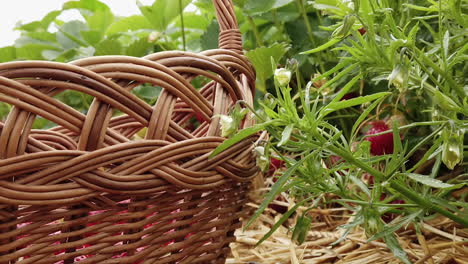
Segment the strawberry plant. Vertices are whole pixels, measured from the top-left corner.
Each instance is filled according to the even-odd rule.
[[[258,122],[257,127],[240,132],[218,149],[220,150],[248,135],[264,129],[270,134],[270,139],[264,146],[266,159],[279,156],[287,168],[276,181],[249,223],[253,222],[279,193],[287,191],[301,200],[300,205],[317,206],[334,206],[338,204],[352,211],[353,221],[342,227],[349,231],[358,226],[364,228],[369,240],[383,239],[396,257],[405,263],[411,262],[399,244],[393,232],[409,224],[417,226],[436,215],[442,215],[464,227],[468,227],[467,202],[450,194],[467,186],[466,154],[468,146],[465,133],[468,127],[468,102],[466,54],[467,44],[466,28],[468,21],[466,2],[453,0],[435,1],[318,0],[310,2],[296,1],[306,10],[314,10],[316,18],[324,24],[318,27],[328,33],[328,40],[308,50],[302,50],[298,55],[309,55],[314,62],[304,75],[306,65],[299,61],[299,66],[294,67],[271,55],[270,72],[275,73],[274,84],[265,98],[259,100],[259,110],[255,111]],[[289,217],[297,207],[293,207],[274,225],[273,230]],[[297,220],[295,230],[302,230],[308,221]],[[335,54],[338,59],[322,61],[326,55]],[[273,233],[272,229],[261,241]]]
[[[371,128],[365,133],[368,137],[364,139],[371,143],[370,148],[370,153],[373,155],[378,155],[389,154],[393,153],[393,137],[391,133],[388,133],[376,136],[372,136],[375,134],[390,130],[389,126],[383,121],[371,121]]]

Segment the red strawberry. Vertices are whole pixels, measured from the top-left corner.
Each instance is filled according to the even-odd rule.
[[[204,117],[203,119],[202,113],[201,115],[199,112],[194,112],[196,120],[201,123],[205,122],[204,121]]]
[[[270,157],[270,164],[267,176],[272,176],[276,170],[280,169],[284,165],[284,161],[282,160],[277,159],[272,157],[271,159]],[[274,181],[276,181],[275,178]]]
[[[331,155],[330,157],[329,155],[329,161],[327,162],[327,166],[328,164],[330,168],[331,168],[336,165],[338,165],[343,162],[345,161],[340,157],[335,155]]]
[[[393,135],[391,132],[385,134],[374,136],[369,136],[364,139],[368,141],[372,144],[371,145],[370,151],[372,155],[378,155],[389,154],[393,153]],[[385,131],[389,130],[388,125],[383,121],[371,121],[371,127],[366,133],[366,135],[371,135],[379,133]]]
[[[340,101],[347,100],[358,97],[359,95],[357,93],[353,92],[349,93],[348,93],[343,96]]]
[[[371,186],[374,184],[374,176],[366,172],[362,175],[362,180],[366,182],[367,182],[368,185]]]
[[[359,33],[362,35],[363,35],[367,32],[365,28],[363,27],[362,27],[358,29]]]

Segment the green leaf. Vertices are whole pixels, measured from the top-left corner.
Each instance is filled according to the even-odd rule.
[[[133,31],[134,31],[142,29],[152,29],[153,27],[149,21],[144,16],[140,15],[132,15],[134,16],[125,17],[118,20],[114,22],[107,28],[106,35],[110,35],[122,32]]]
[[[10,112],[11,110],[11,106],[9,104],[2,102],[0,102],[0,120],[3,120],[5,116],[7,116]]]
[[[296,211],[298,207],[302,205],[305,200],[304,200],[299,203],[296,204],[284,214],[281,217],[270,229],[256,244],[256,245],[260,245],[260,244],[271,236],[286,220],[288,220],[291,215]]]
[[[454,186],[451,184],[445,183],[439,180],[432,178],[428,176],[414,173],[400,173],[418,182],[431,187],[436,188],[449,188]]]
[[[96,49],[95,54],[96,56],[105,55],[118,55],[122,54],[122,47],[119,41],[111,39],[106,39],[96,45]]]
[[[48,45],[41,44],[37,44],[33,43],[34,44],[29,44],[16,48],[16,53],[17,59],[38,60],[44,60],[44,58],[41,53],[45,50],[51,49],[55,49],[55,47]]]
[[[39,21],[35,21],[25,24],[23,24],[15,28],[15,29],[25,31],[34,32],[40,30],[38,29],[42,29],[42,23]]]
[[[46,59],[48,60],[52,60],[62,62],[67,62],[72,60],[76,58],[79,53],[77,49],[73,48],[75,49],[70,49],[65,51],[47,50],[42,51],[42,56]]]
[[[286,126],[282,133],[282,137],[280,141],[277,145],[279,147],[286,143],[289,139],[291,135],[291,133],[294,127],[294,124],[289,124],[291,125]]]
[[[93,43],[96,43],[103,38],[104,34],[109,26],[114,22],[114,16],[113,14],[107,5],[97,0],[81,0],[79,1],[72,1],[66,2],[63,6],[63,10],[73,9],[77,9],[85,19],[87,24],[90,30],[100,33],[99,40],[96,41],[96,35],[93,36]]]
[[[429,8],[425,7],[412,4],[405,3],[402,5],[410,8],[413,9],[420,11],[424,11],[426,12],[435,11],[430,9],[432,8]]]
[[[41,21],[42,26],[44,30],[47,30],[49,26],[56,18],[58,16],[62,13],[62,10],[56,10],[48,13]]]
[[[50,43],[51,45],[57,41],[56,39],[56,35],[55,33],[45,32],[26,32],[21,35],[26,36],[32,40],[33,38],[35,43],[37,39],[38,43],[40,43],[47,44],[44,42]],[[26,39],[28,45],[32,41],[29,41],[29,43]]]
[[[282,187],[293,173],[302,165],[302,163],[317,153],[317,151],[311,152],[303,158],[298,161],[293,165],[287,169],[279,179],[275,182],[270,191],[266,194],[265,198],[262,202],[259,207],[255,212],[253,216],[250,218],[245,227],[246,228],[252,224],[262,213],[271,202],[279,193],[281,191]]]
[[[205,14],[201,15],[193,12],[184,12],[184,24],[185,28],[194,29],[205,30],[210,25],[211,17],[212,19],[211,15],[208,20],[207,15],[209,14]],[[181,27],[181,21],[182,20],[178,19],[174,22],[176,27]]]
[[[395,223],[391,225],[387,225],[384,229],[383,231],[377,233],[370,238],[369,238],[367,242],[373,241],[383,237],[389,236],[397,231],[402,227],[408,224],[414,220],[415,218],[421,214],[422,210],[418,210],[418,211],[404,217],[400,219]]]
[[[147,38],[141,38],[131,43],[126,49],[125,55],[133,56],[137,57],[141,57],[148,54],[151,50],[152,44],[148,42]]]
[[[336,44],[341,41],[341,38],[332,38],[327,42],[324,44],[323,44],[316,48],[306,51],[299,53],[302,54],[309,54],[318,52],[326,49]]]
[[[332,37],[336,38],[341,39],[345,38],[349,33],[350,29],[354,26],[354,23],[356,19],[357,18],[353,15],[346,15],[343,20],[343,21],[342,25],[335,30],[332,34]]]
[[[166,30],[168,25],[177,17],[179,16],[180,9],[179,5],[179,1],[173,0],[155,0],[151,6],[144,6],[141,2],[137,1],[137,4],[141,12],[148,20],[153,25],[155,29],[161,32]],[[182,10],[192,1],[190,0],[182,0]]]
[[[56,18],[56,17],[60,15],[62,11],[60,10],[56,10],[48,13],[42,20],[38,21],[34,21],[27,24],[23,24],[19,26],[18,25],[15,29],[32,32],[39,32],[43,33],[47,30],[49,26]]]
[[[377,107],[384,98],[385,97],[382,97],[376,100],[363,111],[355,122],[352,128],[351,133],[352,136],[355,137],[355,135],[359,126],[375,107]]]
[[[57,40],[64,49],[68,49],[77,48],[81,46],[87,46],[85,42],[82,37],[81,32],[83,31],[87,31],[88,29],[87,25],[82,22],[83,21],[74,20],[64,24],[59,28],[59,32],[57,32]]]
[[[406,264],[411,264],[411,262],[408,258],[406,253],[401,247],[399,243],[394,234],[390,234],[386,236],[385,235],[384,240],[385,242],[394,255],[396,257]]]
[[[5,62],[12,61],[16,59],[16,50],[14,46],[8,46],[0,48],[0,62]]]
[[[72,9],[78,9],[81,11],[85,11],[83,16],[91,14],[88,12],[94,12],[98,11],[109,10],[109,7],[105,4],[97,0],[81,0],[77,1],[69,1],[63,4],[62,8],[63,10]]]
[[[352,182],[356,184],[368,197],[371,197],[371,194],[369,189],[367,185],[360,179],[351,174],[349,176]]]
[[[270,124],[271,122],[270,123],[266,122],[268,123],[259,124],[246,128],[242,130],[237,133],[231,138],[227,139],[214,150],[209,156],[209,158],[212,158],[230,147],[240,141],[264,129],[266,125]]]
[[[243,9],[244,11],[245,12],[251,15],[254,15],[268,12],[269,11],[286,5],[294,1],[292,0],[247,0]]]
[[[444,35],[443,40],[443,46],[444,56],[447,57],[448,57],[449,51],[450,32],[447,30]]]
[[[343,96],[347,94],[352,87],[353,87],[355,83],[362,78],[363,74],[362,73],[356,76],[347,83],[338,93],[332,100],[331,102],[336,102],[340,101],[343,97]]]
[[[335,111],[346,108],[354,106],[363,104],[383,97],[392,93],[388,92],[379,92],[381,93],[377,93],[370,95],[366,96],[362,96],[343,101],[330,103],[326,106],[320,111],[321,116],[323,117]]]
[[[214,49],[218,48],[218,41],[219,31],[220,33],[219,24],[215,21],[217,20],[213,20],[206,29],[206,30],[200,38],[201,49],[205,50]]]
[[[297,221],[292,234],[292,239],[298,242],[300,246],[305,240],[307,236],[307,234],[310,229],[311,224],[312,220],[311,218],[307,216],[307,212],[304,212],[297,220]]]
[[[358,67],[358,64],[356,63],[350,65],[336,74],[333,78],[329,80],[319,88],[319,92],[332,85],[330,84],[332,84],[340,80],[346,76],[350,73],[356,68]],[[313,79],[313,81],[314,81],[322,79],[322,76]],[[324,73],[326,74],[330,73],[328,72]]]
[[[84,40],[85,41],[91,45],[95,45],[101,41],[102,37],[102,33],[94,30],[89,30],[91,31],[81,31],[81,35]]]
[[[61,53],[61,51],[53,50],[43,50],[41,54],[46,60],[48,60],[52,61],[56,59]]]
[[[145,100],[146,101],[150,102],[155,100],[159,95],[161,91],[161,87],[156,87],[151,85],[145,84],[138,86],[134,89],[131,91],[140,98]]]
[[[253,50],[247,52],[246,55],[250,60],[254,66],[257,75],[257,79],[263,87],[267,79],[273,76],[273,70],[271,64],[271,57],[276,63],[280,60],[289,48],[288,44],[282,43],[276,43],[268,47],[260,47]]]
[[[95,12],[94,11],[93,15],[86,17],[86,21],[88,26],[91,30],[94,30],[101,33],[103,35],[111,24],[114,22],[114,17],[113,13],[109,10],[100,10]]]

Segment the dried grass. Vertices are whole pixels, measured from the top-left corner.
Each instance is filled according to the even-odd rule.
[[[331,263],[346,264],[366,264],[401,263],[390,251],[382,241],[374,241],[366,243],[367,238],[363,230],[359,228],[354,229],[344,240],[337,244],[330,245],[342,236],[344,230],[337,227],[351,221],[350,212],[344,208],[331,208],[327,209],[318,209],[310,211],[310,216],[313,220],[311,229],[308,233],[306,240],[301,246],[290,240],[291,232],[288,227],[293,227],[297,216],[292,217],[269,238],[256,248],[256,244],[282,215],[271,209],[267,209],[249,228],[244,231],[240,229],[236,231],[237,241],[231,244],[232,254],[226,263],[231,264],[273,264],[277,263],[306,264]],[[438,217],[422,225],[422,231],[419,236],[411,225],[401,229],[396,234],[400,243],[410,259],[413,263],[446,264],[468,264],[468,229],[462,229],[450,220],[442,217]],[[253,197],[253,202],[248,205],[252,210],[256,209],[261,201],[259,193],[266,189],[258,191]],[[285,205],[291,208],[295,201],[283,193],[281,199],[288,202],[275,202],[281,205]],[[303,211],[306,208],[298,208]],[[248,219],[244,219],[244,224]]]

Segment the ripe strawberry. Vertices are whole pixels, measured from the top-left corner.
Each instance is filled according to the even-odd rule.
[[[362,35],[363,35],[367,32],[365,28],[363,27],[362,27],[358,29],[359,33]]]
[[[272,176],[276,170],[277,170],[284,166],[284,161],[271,157],[270,160],[270,164],[269,169],[267,174],[268,176]],[[274,181],[276,181],[275,178]]]
[[[352,92],[350,93],[348,93],[343,96],[340,101],[347,100],[358,97],[359,95],[358,93]]]
[[[202,123],[204,122],[204,118],[203,118],[202,114],[198,113],[200,112],[195,112],[195,117],[198,122]]]
[[[278,213],[280,214],[284,214],[288,211],[288,207],[283,205],[277,204],[276,204],[273,202],[268,205],[268,208],[272,209]],[[281,202],[286,202],[284,198],[280,196],[275,199],[275,200]]]
[[[370,186],[372,186],[374,183],[374,176],[366,172],[364,173],[363,174],[361,179],[365,182]]]
[[[365,140],[370,141],[371,145],[370,151],[372,155],[378,155],[389,154],[393,153],[393,133],[385,133],[387,134],[366,137]],[[390,129],[384,121],[371,121],[371,127],[366,133],[366,135],[371,135],[379,133]]]

